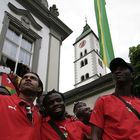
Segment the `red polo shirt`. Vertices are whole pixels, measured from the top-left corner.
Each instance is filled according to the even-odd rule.
[[[40,134],[41,118],[37,110],[37,108],[33,107],[32,106],[33,117],[33,121],[31,122],[27,117],[27,112],[25,108],[25,106],[28,104],[22,100],[15,94],[11,96],[1,95],[0,96],[0,140],[40,140]]]
[[[113,95],[106,95],[101,97],[96,101],[96,102],[95,106],[91,115],[90,122],[95,125],[103,129],[103,131],[102,140],[140,140],[140,121],[132,111],[126,107],[126,105],[119,99]],[[122,96],[122,98],[128,102],[130,104],[139,112],[140,112],[140,99],[133,97]]]
[[[68,119],[61,121],[57,122],[57,121],[54,122],[59,128],[62,132],[66,131],[67,133],[67,140],[82,140],[84,139],[84,135],[90,135],[89,129],[87,129],[87,126],[83,124],[83,123],[78,120],[74,121],[69,118]],[[44,121],[42,124],[41,130],[41,134],[42,140],[61,140],[59,135],[56,132],[47,122],[48,121]]]

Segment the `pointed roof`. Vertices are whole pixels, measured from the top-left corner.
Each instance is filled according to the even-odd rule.
[[[83,27],[83,31],[79,37],[77,37],[75,43],[73,45],[80,41],[82,39],[86,36],[91,33],[93,33],[97,39],[98,39],[98,38],[94,32],[92,30],[88,24],[86,23],[87,24]]]

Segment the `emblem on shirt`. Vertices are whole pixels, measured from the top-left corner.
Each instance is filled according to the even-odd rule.
[[[14,106],[8,105],[8,108],[11,109],[15,110],[16,112],[16,105]]]

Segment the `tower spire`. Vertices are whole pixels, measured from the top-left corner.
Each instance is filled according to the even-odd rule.
[[[87,25],[87,17],[85,17],[85,22]]]

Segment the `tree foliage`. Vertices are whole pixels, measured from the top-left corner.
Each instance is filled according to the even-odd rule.
[[[134,76],[134,85],[135,91],[137,96],[140,97],[140,44],[135,47],[135,46],[129,48],[129,53],[130,61],[133,66],[135,71]]]

